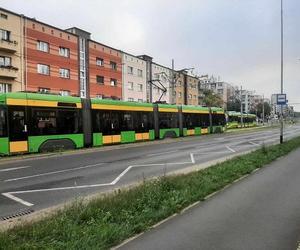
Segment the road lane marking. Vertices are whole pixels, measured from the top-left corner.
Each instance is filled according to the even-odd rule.
[[[93,184],[76,186],[59,187],[55,188],[35,189],[31,190],[17,191],[3,193],[1,194],[15,201],[27,206],[31,206],[35,204],[27,202],[15,196],[17,194],[23,194],[39,192],[55,191],[66,190],[78,189],[89,188],[99,187],[110,186],[116,185],[124,175],[128,172],[133,168],[145,167],[150,166],[159,166],[172,165],[177,164],[175,165],[184,164],[189,164],[194,163],[193,157],[190,153],[191,160],[190,162],[168,163],[147,164],[141,165],[135,165],[129,166],[118,175],[112,182],[106,183]],[[98,164],[94,164],[97,165],[103,164],[105,163],[100,163]],[[95,165],[91,165],[89,166],[93,166]]]
[[[10,193],[3,193],[1,194],[8,198],[13,200],[26,206],[32,206],[35,205],[31,203],[23,200],[15,196]]]
[[[20,180],[32,178],[44,176],[55,174],[67,172],[74,171],[78,170],[85,169],[98,166],[101,165],[105,164],[103,163],[99,163],[97,164],[84,166],[70,169],[66,169],[62,170],[49,172],[45,173],[32,175],[28,176],[26,176],[15,178],[8,179],[3,181],[4,182],[10,182]]]
[[[226,146],[227,149],[232,152],[235,153],[236,151],[229,146]]]
[[[13,171],[21,169],[29,168],[33,166],[19,166],[21,167],[8,168],[4,169],[0,169],[0,172],[4,172]]]
[[[249,142],[249,143],[255,146],[260,146],[260,144],[250,141]]]
[[[172,150],[174,151],[168,151],[156,153],[146,155],[148,156],[156,156],[166,154],[177,152],[180,150]]]

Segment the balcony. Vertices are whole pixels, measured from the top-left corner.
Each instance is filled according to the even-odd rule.
[[[0,49],[1,51],[5,51],[11,53],[15,53],[17,50],[18,43],[17,41],[13,41],[2,39],[0,39]]]
[[[0,66],[0,77],[2,78],[9,79],[13,79],[17,78],[18,68],[11,66]]]

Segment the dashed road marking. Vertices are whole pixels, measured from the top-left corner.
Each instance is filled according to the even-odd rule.
[[[56,174],[61,173],[73,171],[95,167],[101,165],[105,164],[103,163],[99,163],[97,164],[89,165],[75,168],[69,169],[60,170],[56,171],[49,172],[38,174],[27,176],[26,176],[4,180],[4,182],[10,182],[20,180],[32,178],[44,176]]]
[[[26,206],[32,206],[35,205],[31,203],[23,200],[15,196],[10,193],[2,193],[2,195],[6,196],[8,198],[13,200]]]
[[[227,149],[232,152],[235,153],[236,151],[229,146],[226,146]]]
[[[15,171],[18,170],[32,167],[30,166],[19,166],[21,167],[8,168],[4,169],[0,169],[0,173],[1,172]]]

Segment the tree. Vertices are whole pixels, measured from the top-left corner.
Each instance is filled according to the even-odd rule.
[[[262,118],[263,110],[263,105],[262,103],[258,103],[256,107],[256,112],[258,117],[261,118]],[[264,103],[264,115],[265,117],[270,115],[271,111],[271,107],[269,103],[265,102]],[[255,113],[254,109],[253,112]]]
[[[211,90],[207,89],[203,91],[204,96],[203,101],[204,104],[209,107],[221,107],[223,105],[223,101],[221,97],[217,94],[216,94]]]
[[[233,111],[240,112],[241,108],[241,103],[239,99],[235,97],[229,98],[229,101],[227,103],[227,110],[229,111]]]

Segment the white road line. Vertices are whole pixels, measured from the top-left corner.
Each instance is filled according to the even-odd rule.
[[[32,166],[23,166],[19,167],[9,168],[4,169],[0,169],[0,172],[4,172],[13,171],[21,169],[29,168]]]
[[[55,174],[67,172],[74,171],[78,170],[85,169],[98,166],[103,164],[105,163],[99,163],[97,164],[84,166],[70,169],[66,169],[57,171],[48,172],[46,173],[38,174],[27,176],[15,178],[5,180],[2,182],[10,182],[20,180],[32,178],[44,176]]]
[[[168,151],[156,153],[146,155],[148,156],[154,156],[166,154],[177,152],[180,150],[172,150],[174,151]]]
[[[40,192],[54,191],[67,190],[77,189],[90,188],[96,187],[111,186],[116,185],[124,175],[128,172],[133,168],[145,167],[150,166],[160,166],[171,165],[188,164],[195,163],[195,161],[192,154],[190,154],[191,160],[190,162],[172,163],[162,163],[154,164],[136,165],[130,166],[128,167],[119,174],[112,182],[108,183],[94,184],[88,185],[74,186],[60,187],[56,188],[38,189],[31,190],[17,191],[2,193],[2,195],[7,196],[5,197],[10,198],[15,201],[27,206],[31,206],[35,204],[27,202],[15,196],[15,194],[22,194]],[[91,166],[99,165],[105,163],[98,163],[100,164],[90,165]]]
[[[192,153],[190,153],[191,161],[194,165],[195,163],[194,154]]]
[[[227,149],[232,152],[235,153],[236,151],[229,146],[226,146]]]
[[[23,200],[15,196],[10,193],[2,193],[2,195],[6,196],[8,198],[13,200],[26,206],[32,206],[35,205],[31,203]]]
[[[250,141],[249,142],[249,143],[255,146],[260,146],[260,144]]]

